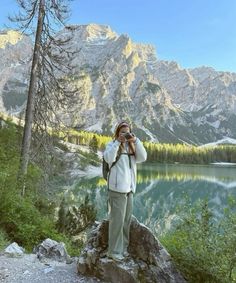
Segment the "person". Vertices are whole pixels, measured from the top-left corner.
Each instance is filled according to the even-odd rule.
[[[147,153],[140,139],[131,132],[131,127],[129,123],[125,121],[121,121],[116,127],[114,135],[114,140],[107,144],[104,153],[104,159],[109,165],[110,170],[107,178],[108,186],[109,227],[108,232],[108,249],[107,256],[116,261],[122,261],[125,257],[129,256],[127,249],[129,244],[129,235],[131,219],[133,207],[133,195],[136,189],[136,178],[137,174],[136,163],[140,163],[145,161],[147,157]]]

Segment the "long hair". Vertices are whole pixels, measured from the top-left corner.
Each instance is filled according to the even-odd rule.
[[[129,127],[130,132],[131,132],[131,128],[130,124],[126,121],[121,121],[116,127],[114,134],[114,138],[115,140],[118,139],[119,135],[119,132],[122,127]],[[135,147],[134,143],[130,142],[128,142],[128,150],[130,154],[134,154],[135,156]],[[124,146],[121,142],[121,144],[119,148],[118,153],[119,155],[122,151],[122,147],[124,150]]]

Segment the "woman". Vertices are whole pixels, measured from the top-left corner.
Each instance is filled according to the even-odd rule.
[[[140,140],[135,135],[131,133],[131,127],[126,121],[122,121],[116,128],[113,142],[108,143],[104,152],[104,159],[109,165],[110,171],[108,177],[108,190],[109,212],[109,218],[108,251],[107,256],[117,261],[123,260],[128,254],[127,250],[129,243],[129,233],[132,213],[133,205],[133,195],[136,189],[136,163],[144,162],[147,157],[146,151]]]

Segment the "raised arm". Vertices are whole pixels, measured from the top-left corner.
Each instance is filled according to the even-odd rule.
[[[104,158],[106,162],[110,164],[114,162],[116,159],[117,154],[120,144],[120,142],[116,140],[117,141],[113,141],[107,144],[106,148],[104,152]]]
[[[136,163],[140,163],[146,161],[147,157],[147,153],[145,148],[144,147],[142,143],[139,139],[139,138],[136,137],[135,145],[136,147],[136,151],[135,155],[136,159]]]

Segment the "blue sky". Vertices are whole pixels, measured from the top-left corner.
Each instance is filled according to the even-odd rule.
[[[75,24],[86,24],[91,23],[104,24],[108,25],[119,34],[124,33],[129,35],[133,41],[143,43],[149,43],[155,46],[157,53],[157,58],[165,60],[173,60],[179,63],[182,68],[191,68],[204,65],[212,67],[220,71],[227,71],[236,72],[236,0],[128,0],[74,0],[71,5],[72,11],[71,18],[69,22]],[[3,28],[4,23],[8,23],[7,15],[12,13],[17,7],[14,0],[1,0],[0,21],[0,28]]]

